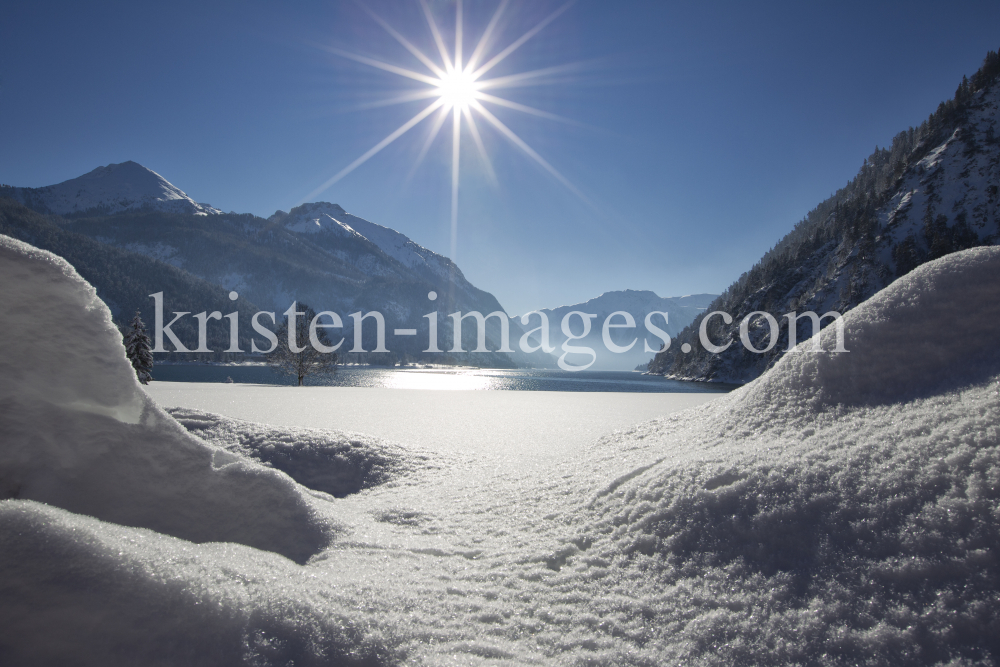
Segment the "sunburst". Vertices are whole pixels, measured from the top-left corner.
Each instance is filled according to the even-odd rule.
[[[472,138],[490,180],[497,184],[497,178],[477,123],[477,118],[485,121],[579,198],[589,204],[587,198],[562,174],[489,110],[488,106],[493,105],[552,120],[572,122],[560,116],[497,96],[488,92],[535,82],[574,68],[574,63],[491,78],[486,75],[573,5],[575,0],[565,3],[517,39],[487,59],[499,21],[510,4],[508,0],[501,1],[467,60],[463,56],[463,17],[462,0],[456,2],[454,45],[448,47],[426,0],[419,1],[437,51],[437,61],[423,52],[379,15],[363,4],[358,3],[375,21],[426,68],[426,72],[417,71],[332,47],[325,47],[339,56],[425,84],[427,88],[406,93],[387,101],[383,105],[432,100],[424,108],[322,184],[306,198],[311,199],[338,182],[423,121],[433,116],[431,129],[414,164],[414,170],[419,166],[450,116],[451,120],[451,258],[456,259],[458,232],[458,197],[460,178],[460,145],[464,127]]]

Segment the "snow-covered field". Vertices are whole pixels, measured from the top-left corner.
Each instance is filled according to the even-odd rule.
[[[705,403],[593,439],[586,426],[568,436],[544,430],[546,405],[524,425],[515,422],[522,405],[483,419],[467,405],[466,439],[451,416],[411,429],[386,425],[388,439],[302,426],[370,427],[412,418],[436,407],[394,399],[396,412],[365,405],[364,392],[340,401],[358,413],[357,422],[316,414],[332,395],[290,389],[231,388],[239,405],[216,389],[151,388],[156,404],[134,380],[104,305],[62,260],[9,240],[0,242],[3,312],[33,313],[0,333],[0,664],[994,664],[1000,659],[1000,249],[967,250],[920,267],[847,315],[847,342],[851,353],[813,353],[801,345],[754,383]],[[607,418],[606,425],[633,417],[621,404],[595,402],[588,409]],[[83,342],[72,350],[51,351],[68,317]],[[556,398],[528,395],[549,402],[548,411],[575,410]],[[174,419],[157,405],[182,405]],[[560,456],[538,455],[550,441]],[[411,444],[395,433],[428,436]],[[526,429],[515,439],[503,440],[509,429]],[[491,429],[503,445],[488,448]]]

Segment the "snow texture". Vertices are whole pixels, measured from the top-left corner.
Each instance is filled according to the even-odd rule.
[[[0,361],[0,443],[0,498],[31,499],[128,526],[141,526],[196,542],[233,541],[277,552],[297,560],[305,560],[325,543],[328,531],[290,478],[211,446],[193,437],[153,403],[141,389],[110,314],[91,287],[62,258],[6,237],[0,237],[0,311],[10,314],[0,334],[5,352]],[[64,334],[67,329],[77,334],[69,341]]]
[[[343,526],[330,546],[303,565],[238,544],[194,544],[139,528],[128,528],[29,500],[0,500],[0,657],[13,664],[299,664],[826,665],[993,665],[1000,659],[1000,568],[1000,356],[996,349],[1000,294],[1000,248],[983,248],[957,253],[919,267],[846,315],[848,353],[814,352],[806,340],[755,382],[705,405],[606,435],[573,457],[517,465],[486,453],[451,457],[340,499],[312,502]],[[48,396],[32,394],[0,418],[5,427]],[[45,471],[52,477],[81,463],[67,454]],[[80,334],[100,348],[114,332],[96,330]],[[67,415],[50,413],[36,431],[67,423]],[[101,446],[80,430],[78,453]],[[4,284],[32,284],[52,274],[40,272]],[[19,341],[25,360],[41,352]],[[76,282],[56,281],[55,297]],[[530,440],[524,450],[546,445]]]

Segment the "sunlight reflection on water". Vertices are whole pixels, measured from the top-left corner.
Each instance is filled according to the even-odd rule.
[[[446,372],[414,370],[385,373],[389,377],[383,377],[381,386],[392,388],[440,390],[486,390],[499,388],[494,378],[472,372]]]
[[[734,385],[674,381],[660,377],[625,371],[588,371],[572,373],[554,370],[517,369],[435,368],[387,368],[339,367],[334,375],[327,377],[307,377],[304,384],[313,386],[365,387],[402,389],[601,392],[678,393],[724,392],[733,389]],[[261,365],[175,364],[160,364],[153,369],[154,381],[220,383],[230,381],[246,384],[284,385],[294,384],[294,379],[279,374],[272,369]]]

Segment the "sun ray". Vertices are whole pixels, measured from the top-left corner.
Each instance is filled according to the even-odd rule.
[[[408,173],[406,180],[409,181],[413,178],[418,168],[425,158],[448,116],[450,109],[442,105],[437,116],[434,120],[431,130],[420,151],[411,169]]]
[[[445,71],[451,71],[453,67],[449,57],[448,52],[440,32],[437,26],[426,0],[420,0],[420,3],[438,49],[445,67]]]
[[[595,208],[592,202],[567,179],[524,141],[477,101],[473,101],[472,106],[513,143],[541,166],[591,208]]]
[[[587,127],[568,118],[490,94],[483,91],[551,83],[556,75],[580,69],[581,63],[572,63],[486,79],[481,78],[537,34],[574,4],[576,0],[569,0],[486,62],[479,64],[495,43],[494,36],[511,0],[500,0],[468,60],[464,62],[464,0],[456,0],[454,42],[449,51],[427,0],[419,0],[443,66],[439,65],[374,12],[362,5],[363,9],[391,36],[434,74],[428,75],[333,47],[325,47],[328,51],[357,62],[430,85],[431,89],[403,91],[397,96],[367,104],[361,108],[383,107],[431,98],[435,100],[309,195],[308,200],[335,184],[436,111],[437,112],[406,181],[410,181],[426,157],[451,114],[452,121],[451,162],[450,257],[455,262],[458,248],[459,214],[459,189],[461,177],[461,145],[464,119],[482,162],[482,170],[492,184],[498,187],[499,181],[478,123],[477,114],[594,211],[598,210],[583,193],[526,142],[492,113],[484,104],[496,105],[541,118]]]
[[[458,206],[459,172],[461,124],[461,107],[456,106],[452,109],[454,114],[453,129],[452,158],[452,181],[451,204],[451,258],[453,262],[457,261]]]
[[[462,0],[457,0],[456,5],[456,29],[454,66],[456,72],[462,72],[462,51],[463,39]]]
[[[440,95],[437,89],[428,89],[417,91],[378,101],[359,104],[349,108],[349,110],[364,110],[387,107],[430,98],[439,97]]]
[[[363,56],[342,50],[335,47],[324,46],[324,49],[339,56],[377,68],[432,85],[438,85],[440,80],[430,76]]]
[[[483,33],[466,66],[467,71],[474,71],[478,62],[486,48],[488,48],[492,34],[496,27],[502,14],[508,5],[510,0],[502,0]]]
[[[502,61],[518,48],[543,29],[556,18],[572,6],[577,0],[571,0],[563,5],[509,46],[495,56],[473,73],[473,78],[478,79],[484,74]]]
[[[463,108],[463,114],[469,126],[470,132],[477,147],[479,153],[484,163],[489,181],[494,186],[498,186],[499,182],[479,131],[474,116],[469,107]]]
[[[439,77],[443,77],[446,73],[441,68],[397,31],[371,9],[359,1],[355,2],[384,29],[412,54],[417,58],[435,74]]]
[[[580,69],[582,62],[556,66],[488,79],[477,79],[477,84],[480,89],[515,87],[521,85],[536,85],[547,83],[543,78],[547,76]],[[526,84],[525,81],[530,81],[533,83]]]
[[[409,130],[444,104],[442,100],[438,99],[398,128],[369,150],[335,175],[325,182],[318,188],[309,194],[303,201],[307,201],[324,191],[340,180]]]
[[[554,114],[525,105],[507,100],[477,91],[476,98],[480,100],[488,102],[540,117],[572,125],[582,126],[583,124],[568,118]]]

